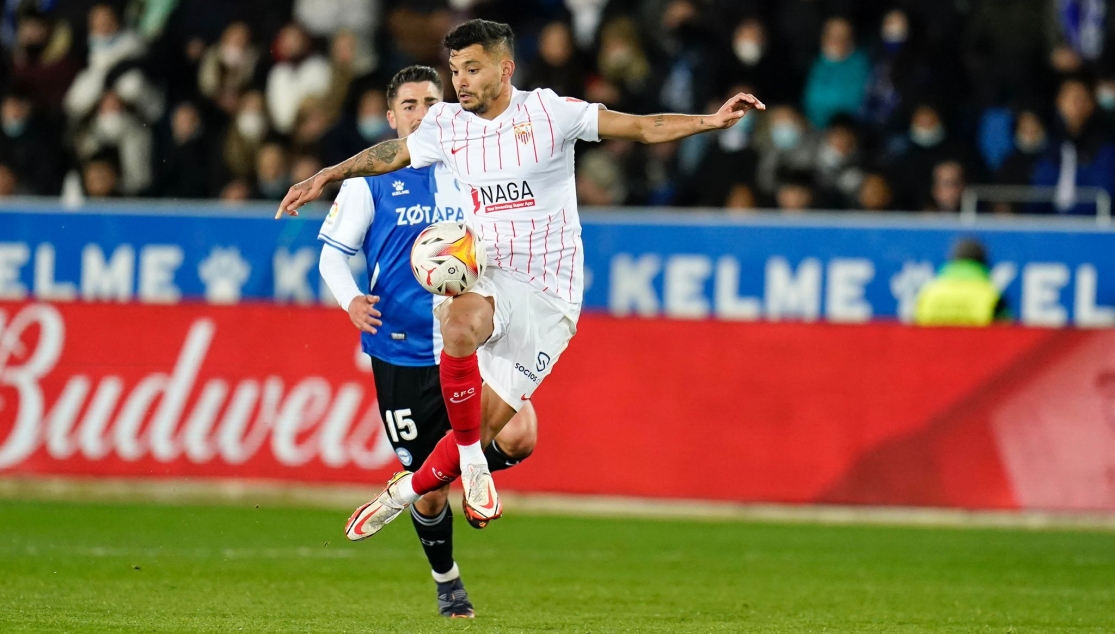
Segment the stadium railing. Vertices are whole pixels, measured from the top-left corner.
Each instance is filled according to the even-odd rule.
[[[962,194],[960,217],[964,223],[973,224],[977,217],[980,201],[1011,203],[1054,203],[1057,197],[1057,187],[1003,185],[975,185],[965,188]],[[1096,207],[1095,219],[1098,226],[1107,227],[1111,225],[1111,195],[1100,187],[1080,187],[1075,189],[1073,204],[1092,202]]]

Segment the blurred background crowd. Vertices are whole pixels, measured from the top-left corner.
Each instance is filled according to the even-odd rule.
[[[966,183],[1036,184],[1057,188],[1054,204],[994,208],[1003,212],[1087,213],[1095,208],[1075,203],[1075,187],[1094,186],[1115,192],[1115,0],[0,0],[0,92],[0,195],[60,196],[72,201],[109,196],[280,200],[289,185],[394,134],[387,124],[384,89],[393,72],[415,62],[445,69],[444,33],[471,16],[510,22],[518,35],[516,86],[541,87],[634,113],[713,111],[735,91],[754,92],[769,108],[730,130],[654,147],[615,141],[578,146],[578,191],[582,204],[804,209],[957,210]]]

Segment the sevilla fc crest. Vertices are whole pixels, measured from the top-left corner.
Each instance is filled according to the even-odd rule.
[[[514,134],[518,141],[524,145],[530,143],[532,139],[532,124],[528,121],[527,123],[514,124]]]

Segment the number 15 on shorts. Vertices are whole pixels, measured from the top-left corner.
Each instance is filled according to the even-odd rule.
[[[392,441],[396,443],[400,442],[400,438],[407,441],[414,440],[417,436],[417,429],[414,422],[410,417],[413,411],[409,408],[405,408],[392,411],[388,409],[385,413],[385,425]]]

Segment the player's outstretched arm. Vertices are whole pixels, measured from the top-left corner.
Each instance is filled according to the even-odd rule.
[[[677,140],[703,132],[728,128],[734,125],[752,109],[765,110],[765,105],[751,94],[739,93],[727,101],[716,113],[708,115],[695,115],[663,114],[639,116],[605,110],[599,112],[599,136],[603,138],[628,140],[644,143],[662,143]]]
[[[296,217],[298,208],[319,197],[324,187],[330,183],[352,178],[388,173],[409,166],[411,158],[405,138],[384,141],[371,147],[343,162],[323,169],[309,179],[293,185],[283,199],[275,216],[276,220],[286,213]]]

